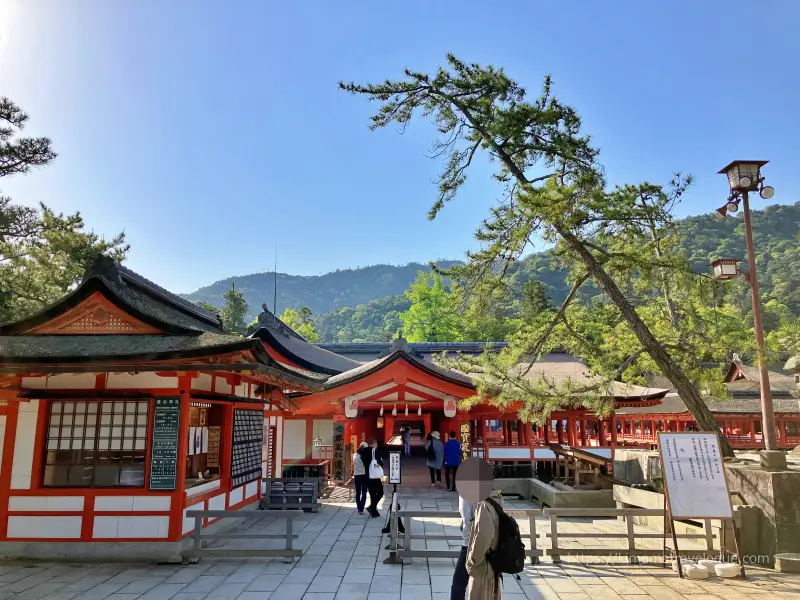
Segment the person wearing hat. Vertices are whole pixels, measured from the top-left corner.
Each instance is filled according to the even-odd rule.
[[[444,456],[444,447],[441,441],[439,431],[435,431],[431,432],[431,439],[425,444],[426,456],[426,464],[429,470],[431,481],[431,487],[435,487],[437,483],[441,486],[441,473]]]

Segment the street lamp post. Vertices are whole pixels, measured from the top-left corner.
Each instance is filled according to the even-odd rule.
[[[752,233],[751,218],[749,206],[749,191],[759,191],[761,198],[768,199],[774,197],[774,189],[770,186],[765,186],[759,170],[769,161],[734,161],[718,172],[729,177],[730,195],[726,204],[716,211],[723,217],[729,212],[736,212],[741,202],[744,215],[746,247],[749,268],[747,273],[742,274],[750,285],[752,297],[752,306],[760,383],[762,418],[762,434],[766,450],[760,453],[762,466],[769,468],[786,468],[786,455],[778,450],[776,425],[770,384],[764,349],[764,334]],[[719,269],[719,279],[727,278],[722,272],[730,270],[730,264],[725,265],[723,261],[716,261],[715,275]]]

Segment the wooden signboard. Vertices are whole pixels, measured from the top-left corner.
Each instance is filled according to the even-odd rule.
[[[208,428],[207,455],[206,466],[210,468],[218,468],[220,459],[221,435],[221,426],[213,426]]]
[[[332,471],[333,481],[337,483],[345,483],[347,479],[347,475],[345,459],[344,423],[340,422],[334,422],[334,429],[332,455]]]
[[[180,398],[156,398],[154,415],[150,469],[149,490],[155,490],[172,491],[176,489],[179,437]]]
[[[401,484],[401,452],[389,452],[389,484],[393,484],[396,485]]]
[[[679,575],[683,578],[683,570],[681,564],[673,520],[678,519],[686,520],[707,519],[733,520],[734,516],[730,499],[730,494],[720,451],[718,434],[711,432],[658,432],[658,445],[665,491],[665,503],[670,524]],[[738,531],[734,522],[733,529],[737,552],[743,575],[744,569],[739,549],[739,540]]]
[[[462,451],[462,457],[464,461],[471,457],[471,421],[460,423],[460,439]]]

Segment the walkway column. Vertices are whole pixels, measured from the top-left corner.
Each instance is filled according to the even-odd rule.
[[[587,430],[586,432],[588,420],[584,416],[581,420],[581,428],[580,437],[582,446],[587,446]]]
[[[617,447],[617,426],[616,417],[612,415],[610,423],[611,432],[610,430],[611,446],[613,447]]]
[[[552,426],[552,419],[548,418],[543,427],[543,440],[545,444],[550,444],[550,434]]]

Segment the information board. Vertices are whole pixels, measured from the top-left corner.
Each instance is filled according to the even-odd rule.
[[[215,468],[219,467],[221,440],[221,426],[213,426],[208,428],[207,457],[206,466]]]
[[[471,457],[471,422],[465,422],[460,424],[460,440],[462,452],[462,460],[466,460]]]
[[[401,456],[400,452],[389,452],[389,484],[401,484]]]
[[[231,455],[231,484],[236,487],[258,479],[262,475],[261,458],[261,449],[263,442],[263,431],[264,415],[263,410],[235,409],[234,413]]]
[[[658,437],[662,469],[669,505],[671,519],[691,519],[708,518],[731,519],[733,515],[717,434],[709,432],[659,432]]]
[[[171,491],[176,489],[179,436],[180,398],[155,398],[155,404],[149,486],[149,490],[158,490]]]

